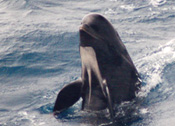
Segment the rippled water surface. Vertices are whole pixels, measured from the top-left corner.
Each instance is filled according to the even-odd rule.
[[[116,123],[113,125],[130,126],[174,126],[175,122],[175,0],[169,0],[96,0],[92,1],[84,0],[10,0],[0,0],[0,126],[54,126],[67,125],[65,126],[79,125],[83,126],[90,125],[112,125],[109,119],[108,112],[90,113],[81,111],[81,100],[66,111],[55,118],[52,113],[53,106],[58,92],[64,85],[80,77],[81,71],[81,63],[79,53],[79,37],[78,30],[83,16],[89,13],[99,13],[105,16],[113,24],[127,48],[129,53],[133,60],[143,80],[142,88],[135,101],[123,103],[116,107]]]

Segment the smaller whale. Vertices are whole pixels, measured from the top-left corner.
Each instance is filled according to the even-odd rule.
[[[66,85],[58,94],[54,107],[54,112],[59,113],[68,108],[74,104],[78,101],[80,97],[83,99],[82,104],[82,110],[88,110],[95,111],[102,110],[108,108],[111,118],[114,118],[114,105],[122,102],[123,101],[129,101],[136,97],[136,93],[138,92],[140,88],[141,80],[139,74],[128,53],[117,32],[112,25],[106,18],[99,14],[87,14],[82,20],[81,25],[79,29],[80,39],[80,44],[79,44],[82,67],[81,79],[79,79],[71,83]]]

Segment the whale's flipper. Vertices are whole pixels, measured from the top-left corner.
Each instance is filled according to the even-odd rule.
[[[62,89],[61,90],[58,95],[55,103],[53,111],[57,113],[59,113],[68,108],[77,102],[81,96],[81,92],[82,82],[81,80],[77,80],[67,85]]]

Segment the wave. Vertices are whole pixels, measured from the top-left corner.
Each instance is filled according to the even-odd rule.
[[[41,9],[40,6],[47,7],[61,6],[62,4],[59,2],[55,0],[50,1],[34,0],[12,0],[14,1],[8,0],[2,0],[0,1],[1,7],[3,7],[7,9],[17,9],[15,10],[19,9],[17,10],[24,9]]]
[[[165,4],[167,1],[165,0],[150,0],[150,4],[151,4],[155,7],[161,6]]]
[[[143,77],[144,83],[146,83],[146,85],[142,87],[141,91],[139,95],[142,96],[146,97],[152,89],[155,89],[161,82],[162,84],[162,78],[164,71],[164,69],[168,66],[172,64],[174,64],[175,60],[175,39],[172,39],[164,45],[159,46],[158,49],[152,51],[147,54],[146,55],[146,56],[138,60],[139,64],[138,67],[142,73],[141,73]]]
[[[65,66],[69,64],[70,66],[74,65],[75,67],[80,66],[80,61],[78,49],[78,34],[76,33],[65,33],[57,35],[54,36],[52,33],[43,32],[43,33],[35,31],[35,32],[25,34],[17,37],[14,43],[9,46],[6,45],[6,48],[2,49],[1,48],[0,63],[2,65],[0,68],[0,74],[3,75],[13,75],[30,76],[43,75],[47,73],[60,73],[63,71],[64,67]],[[74,62],[71,61],[74,60]],[[74,55],[71,54],[73,53]]]

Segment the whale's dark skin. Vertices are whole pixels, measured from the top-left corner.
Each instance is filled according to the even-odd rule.
[[[141,81],[138,72],[129,55],[117,32],[106,18],[101,15],[97,14],[89,14],[83,18],[79,31],[80,35],[80,53],[82,65],[82,70],[81,79],[80,79],[65,86],[60,92],[57,97],[54,108],[54,112],[60,112],[66,109],[71,106],[78,101],[81,96],[83,100],[82,106],[82,110],[90,110],[94,111],[101,110],[108,108],[112,119],[114,115],[113,108],[114,104],[122,103],[120,102],[125,101],[129,101],[136,97],[135,93],[139,90]]]

